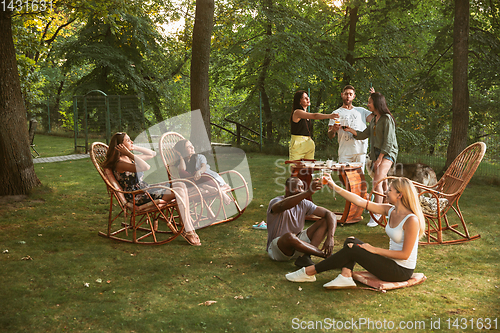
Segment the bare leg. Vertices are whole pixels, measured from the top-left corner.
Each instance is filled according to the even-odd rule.
[[[310,276],[318,274],[317,273],[317,272],[314,265],[312,265],[305,268],[305,273]]]
[[[200,240],[194,229],[192,221],[189,210],[189,202],[188,191],[184,183],[174,183],[173,188],[177,193],[180,200],[178,200],[179,208],[182,218],[184,222],[184,231],[182,235],[191,245],[201,245]]]
[[[226,183],[225,187],[221,187],[221,194],[224,204],[226,204],[226,205],[232,202],[232,201],[228,194],[226,194],[227,190],[229,190],[230,189],[228,185]],[[200,186],[204,189],[209,193],[217,193],[218,189],[215,187],[205,183]]]
[[[374,183],[376,183],[385,178],[392,165],[392,161],[389,160],[384,158],[379,166],[375,171],[374,179]],[[384,193],[384,185],[383,183],[379,183],[375,189],[376,192],[380,193]],[[383,197],[381,196],[375,196],[374,202],[381,203],[383,202]]]
[[[307,255],[314,255],[320,257],[325,258],[325,253],[323,252],[315,246],[311,244],[305,242],[301,240],[295,235],[291,233],[287,233],[280,237],[277,244],[279,248],[284,254],[288,256],[292,256],[296,250]]]
[[[326,219],[322,218],[323,219],[318,220],[311,225],[307,230],[307,234],[310,240],[311,240],[311,244],[315,246],[316,247],[318,247],[325,238],[328,230]]]

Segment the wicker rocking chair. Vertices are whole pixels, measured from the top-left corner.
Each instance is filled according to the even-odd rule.
[[[426,221],[427,227],[425,235],[425,240],[420,241],[421,245],[434,244],[453,244],[466,242],[480,238],[479,234],[471,236],[466,225],[466,223],[458,204],[460,198],[475,172],[484,156],[486,149],[486,144],[482,142],[476,142],[465,149],[459,154],[448,168],[437,184],[430,186],[426,186],[417,182],[413,182],[419,193],[419,198]],[[455,212],[456,216],[460,222],[459,224],[450,224],[447,214],[451,210]],[[387,222],[384,215],[378,220],[370,213],[372,216],[380,225],[385,226]],[[385,195],[372,190],[372,195],[385,197]],[[444,231],[450,231],[446,234],[452,237],[444,238]],[[387,177],[379,182],[391,179],[396,177]]]
[[[232,187],[225,194],[230,197],[231,202],[224,204],[223,196],[224,192],[220,187],[218,182],[212,178],[217,187],[216,193],[202,193],[203,200],[200,202],[190,197],[191,216],[193,217],[195,228],[201,228],[234,220],[243,214],[249,202],[249,192],[247,182],[241,174],[235,170],[229,170],[218,173]],[[181,134],[174,132],[168,132],[163,134],[160,140],[159,147],[162,158],[170,180],[178,179],[179,175],[173,169],[174,163],[179,159],[174,150],[175,143],[185,138]],[[205,206],[202,211],[197,207],[192,207],[197,204]],[[211,177],[205,174],[203,176]],[[232,211],[237,213],[229,213]]]
[[[181,234],[184,229],[184,225],[177,202],[177,200],[182,200],[178,197],[170,201],[160,199],[138,206],[135,202],[135,196],[139,194],[146,193],[149,197],[149,193],[141,190],[130,192],[123,191],[120,185],[116,180],[112,171],[101,167],[106,158],[106,154],[108,150],[108,146],[104,143],[96,142],[91,145],[90,156],[93,163],[106,185],[110,200],[108,223],[108,227],[106,232],[99,232],[99,235],[105,237],[120,241],[132,243],[151,245],[157,245],[167,243],[173,240]],[[164,189],[175,193],[174,189],[168,187],[157,185],[153,185],[149,189]],[[134,202],[129,202],[124,198],[127,193],[133,194]],[[128,220],[119,224],[114,222],[121,216]]]

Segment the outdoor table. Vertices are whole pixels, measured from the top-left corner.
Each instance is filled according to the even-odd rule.
[[[309,188],[312,178],[313,173],[323,170],[329,172],[338,174],[339,178],[346,190],[356,194],[363,198],[367,198],[367,185],[362,168],[362,165],[356,164],[352,165],[344,164],[335,164],[331,167],[327,167],[323,165],[306,166],[306,163],[315,161],[313,160],[295,160],[293,161],[286,161],[285,164],[291,164],[291,175],[300,178],[305,184],[305,189]],[[346,203],[343,212],[335,213],[336,215],[341,217],[337,219],[337,222],[342,224],[359,222],[362,218],[363,208],[357,206],[346,200]],[[306,198],[312,201],[312,196]]]

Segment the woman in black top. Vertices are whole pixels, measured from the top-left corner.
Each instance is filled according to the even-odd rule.
[[[314,159],[315,145],[311,137],[311,128],[310,119],[331,119],[338,118],[339,114],[331,114],[311,113],[307,112],[307,108],[310,104],[310,100],[307,92],[301,90],[294,93],[293,110],[290,117],[291,129],[291,139],[289,149],[289,160]]]

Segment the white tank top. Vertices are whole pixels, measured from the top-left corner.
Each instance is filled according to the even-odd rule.
[[[403,227],[407,219],[411,216],[417,216],[414,214],[409,214],[403,218],[403,219],[396,228],[391,228],[388,222],[385,228],[386,233],[390,238],[390,245],[389,249],[396,251],[402,251],[404,242],[404,232]],[[418,247],[418,236],[408,259],[404,260],[398,259],[393,259],[397,264],[405,268],[414,269],[416,266]],[[390,216],[395,207],[392,207],[388,213],[388,219],[390,222]]]

